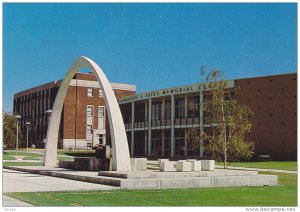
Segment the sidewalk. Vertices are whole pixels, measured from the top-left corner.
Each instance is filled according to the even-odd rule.
[[[3,207],[23,207],[34,206],[30,204],[29,203],[23,202],[19,200],[13,198],[5,195],[3,195],[2,204]]]
[[[34,162],[39,163],[44,162],[41,160],[3,160],[3,162],[19,162],[20,163],[25,162],[36,163]]]
[[[284,173],[291,174],[297,174],[297,171],[282,170],[272,169],[265,169],[251,168],[241,167],[229,166],[226,168],[236,170],[244,170],[255,171],[270,172]],[[217,168],[223,168],[223,166],[217,165],[214,166]]]

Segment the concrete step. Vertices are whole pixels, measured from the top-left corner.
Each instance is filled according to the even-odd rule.
[[[147,169],[152,170],[159,170],[159,167],[157,166],[147,166]]]
[[[121,189],[158,189],[181,188],[219,187],[251,186],[272,186],[277,185],[277,175],[262,175],[255,171],[225,170],[206,171],[196,172],[173,172],[147,171],[116,172],[100,171],[102,172],[92,172],[76,171],[58,168],[50,170],[45,167],[12,167],[6,166],[3,168],[32,173],[69,179],[87,182],[121,187]]]
[[[4,166],[3,168],[19,171],[33,173],[33,174],[37,174],[49,176],[62,178],[74,180],[79,181],[108,185],[120,187],[121,181],[119,178],[104,176],[98,177],[95,171],[95,176],[91,175],[92,172],[82,172],[66,170],[67,169],[53,170],[33,169],[32,168],[20,167]]]
[[[126,179],[128,176],[128,174],[126,173],[122,173],[111,171],[99,171],[98,174],[98,176],[105,177],[118,178],[122,178]]]
[[[186,188],[198,188],[221,187],[225,187],[248,186],[273,186],[277,185],[277,175],[251,175],[249,176],[236,176],[214,177],[198,177],[176,178],[160,178],[138,179],[127,179],[121,181],[121,189],[163,189]]]
[[[115,186],[120,186],[121,182],[120,179],[111,177],[103,177],[105,176],[97,177],[99,176],[94,177],[90,176],[86,176],[71,174],[66,173],[52,172],[50,176],[57,177],[58,177],[75,180],[80,181],[88,182],[92,183],[108,185]]]
[[[230,170],[220,170],[210,171],[188,172],[175,172],[177,171],[169,172],[163,172],[156,170],[150,170],[146,171],[133,171],[127,172],[105,171],[99,171],[98,174],[100,176],[112,177],[116,178],[129,179],[134,179],[165,178],[179,178],[200,177],[209,177],[228,176],[243,176],[247,175],[248,176],[256,175],[259,173],[256,171],[252,171]]]

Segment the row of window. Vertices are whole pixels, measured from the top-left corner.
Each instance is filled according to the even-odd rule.
[[[87,109],[86,114],[87,118],[86,129],[86,140],[92,140],[93,121],[93,117],[92,119],[94,112],[94,105],[87,105]],[[98,129],[105,129],[105,117],[104,119],[105,113],[105,107],[103,106],[98,106]]]
[[[94,96],[93,93],[93,88],[87,88],[87,96],[89,97],[93,97]],[[98,91],[99,95],[99,97],[103,97],[103,93],[102,89],[99,89],[99,93]],[[115,94],[117,93],[115,92],[117,91],[113,90]]]
[[[151,146],[151,155],[170,155],[171,153],[171,132],[170,130],[166,130],[165,132],[164,130],[164,136],[162,139],[162,131],[152,131]],[[192,156],[199,155],[199,148],[195,149],[193,145],[194,143],[192,138],[188,138],[186,141],[187,141],[187,149],[185,150],[185,134],[184,130],[180,129],[175,129],[174,135],[175,153],[174,151],[175,156],[184,156],[186,150],[186,152],[188,156]],[[147,154],[148,140],[145,136],[145,132],[135,132],[134,137],[135,142],[134,143],[134,155],[143,155]],[[131,138],[131,133],[127,133],[128,138]],[[129,141],[129,146],[131,150],[131,144]]]
[[[49,96],[51,92],[51,88],[43,90],[41,90],[34,93],[27,94],[20,97],[20,99],[21,101],[30,100],[35,96],[37,97],[41,97],[46,95],[48,94]]]
[[[93,97],[93,88],[87,88],[87,96],[89,97]],[[99,97],[103,97],[103,93],[102,89],[99,89]]]
[[[174,109],[175,115],[175,119],[180,118],[185,118],[199,117],[200,115],[200,96],[192,96],[194,97],[189,97],[187,100],[187,109],[185,103],[185,98],[183,98],[175,99],[175,105]],[[163,106],[161,101],[152,103],[151,108],[151,120],[166,120],[171,119],[171,101],[166,99],[164,109],[163,111]],[[137,104],[135,107],[135,122],[143,122],[148,120],[148,113],[145,109],[145,105],[143,104]],[[126,124],[127,123],[131,123],[131,112],[130,108],[124,108],[122,111],[123,118]],[[186,108],[187,110],[187,115],[186,112]]]
[[[87,117],[92,117],[93,115],[94,106],[92,105],[87,105],[87,114],[86,112]],[[102,106],[99,106],[98,109],[98,117],[104,117],[104,108],[106,107]]]

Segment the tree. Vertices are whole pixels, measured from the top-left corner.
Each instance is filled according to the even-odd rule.
[[[15,147],[16,145],[16,139],[17,126],[16,124],[17,120],[13,113],[4,112],[3,115],[3,143],[6,147],[10,149]],[[22,138],[22,134],[20,128],[20,124],[19,126],[19,145]]]
[[[204,99],[203,108],[205,122],[209,127],[209,128],[201,132],[195,129],[190,129],[187,134],[187,138],[192,138],[192,142],[195,146],[200,145],[200,141],[203,140],[206,152],[211,154],[216,158],[223,163],[224,170],[227,166],[228,162],[238,161],[242,159],[250,159],[253,154],[254,143],[246,139],[245,137],[250,131],[252,126],[250,119],[253,114],[249,107],[240,104],[233,96],[238,93],[238,89],[232,90],[226,88],[227,82],[225,81],[223,72],[216,70],[212,70],[205,78],[205,82],[207,83],[211,90],[207,91],[207,98]],[[204,74],[203,70],[200,71]]]

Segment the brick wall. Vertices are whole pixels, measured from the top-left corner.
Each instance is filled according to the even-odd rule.
[[[256,157],[263,154],[270,155],[273,160],[297,160],[297,74],[285,74],[287,75],[282,75],[235,80],[235,85],[240,87],[241,89],[237,97],[238,101],[245,105],[249,106],[254,113],[254,117],[252,121],[253,125],[249,138],[255,142],[255,149]]]
[[[103,97],[99,97],[99,88],[93,88],[93,97],[87,97],[87,87],[80,87],[70,86],[68,90],[64,104],[64,121],[63,125],[64,133],[63,139],[86,139],[86,115],[87,105],[93,105],[94,107],[93,128],[96,129],[98,128],[98,106],[105,106],[105,103]],[[117,99],[126,96],[135,94],[135,91],[121,90],[115,90],[115,92]],[[105,110],[105,123],[107,132],[109,132],[109,127],[107,119],[107,114]],[[83,77],[80,77],[80,79],[85,79],[88,75]]]

